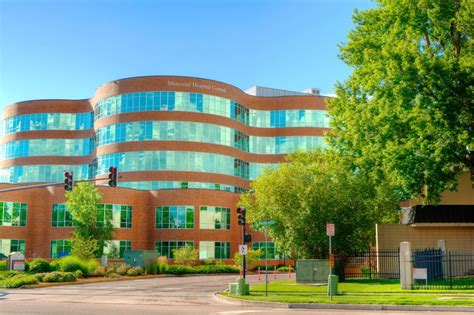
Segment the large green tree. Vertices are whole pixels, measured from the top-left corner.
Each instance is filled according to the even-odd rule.
[[[328,102],[332,118],[331,144],[343,154],[353,158],[353,162],[360,170],[380,180],[388,180],[394,184],[401,200],[413,197],[423,197],[426,203],[437,203],[442,191],[456,189],[457,178],[470,164],[468,146],[473,144],[473,75],[474,59],[472,39],[474,28],[474,2],[470,0],[435,0],[399,1],[379,0],[376,8],[354,14],[355,29],[348,34],[348,42],[340,47],[342,60],[353,69],[352,75],[343,83],[336,86],[337,97]]]
[[[331,151],[296,152],[287,156],[288,163],[282,163],[277,169],[267,170],[252,183],[253,192],[242,194],[240,204],[247,207],[249,222],[255,223],[267,218],[273,219],[276,223],[270,226],[269,233],[279,250],[285,252],[296,251],[300,257],[312,258],[326,255],[328,248],[328,238],[325,234],[326,223],[336,223],[336,233],[333,244],[336,251],[341,252],[350,250],[367,249],[370,244],[374,244],[375,232],[375,223],[397,222],[398,217],[397,204],[392,197],[390,186],[375,186],[372,180],[351,167],[343,157]]]
[[[66,192],[66,201],[65,203],[69,211],[71,212],[75,227],[73,234],[73,248],[75,240],[81,248],[81,253],[85,247],[90,247],[89,244],[94,243],[98,245],[96,249],[95,255],[100,256],[103,252],[106,242],[112,239],[114,228],[110,218],[106,218],[103,223],[101,220],[97,220],[97,204],[101,201],[102,197],[101,192],[91,183],[83,182],[85,183],[77,183],[74,187],[72,191]],[[73,253],[78,251],[73,249]]]

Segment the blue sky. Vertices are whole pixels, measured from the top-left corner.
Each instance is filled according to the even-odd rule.
[[[202,77],[226,82],[243,89],[258,85],[299,91],[309,87],[320,87],[323,93],[332,93],[335,82],[344,80],[351,70],[338,59],[338,44],[345,41],[348,31],[353,27],[351,18],[354,8],[361,10],[376,6],[374,2],[366,0],[179,0],[172,1],[142,0],[0,0],[0,109],[14,102],[33,99],[82,99],[91,97],[98,86],[109,81],[127,77],[149,75],[178,75]]]

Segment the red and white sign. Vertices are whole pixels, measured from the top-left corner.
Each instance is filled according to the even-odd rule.
[[[421,279],[426,280],[428,279],[427,272],[427,268],[413,268],[413,279]]]
[[[333,224],[328,223],[327,225],[326,223],[326,232],[327,236],[335,236],[335,225]]]

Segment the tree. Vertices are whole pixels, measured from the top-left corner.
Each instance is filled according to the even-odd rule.
[[[471,164],[468,146],[473,144],[473,97],[474,59],[472,37],[474,29],[474,2],[467,0],[439,0],[397,1],[379,0],[377,8],[355,13],[353,19],[357,27],[348,34],[348,42],[340,47],[342,60],[353,68],[353,72],[345,82],[336,86],[337,97],[329,101],[333,129],[330,135],[330,144],[342,154],[352,157],[354,165],[377,180],[388,180],[393,183],[400,200],[423,196],[426,203],[437,203],[442,191],[456,189],[457,177]]]
[[[105,219],[102,221],[97,218],[97,205],[101,199],[101,194],[92,183],[79,183],[74,186],[74,190],[66,193],[66,201],[65,203],[72,216],[76,228],[73,233],[73,245],[76,240],[80,240],[81,243],[94,240],[98,243],[96,254],[98,256],[102,255],[105,244],[105,242],[112,239],[112,234],[114,229],[110,218]]]
[[[345,252],[351,250],[365,249],[374,242],[375,230],[375,223],[392,223],[398,220],[397,202],[391,194],[391,188],[387,185],[376,186],[372,180],[357,170],[351,169],[351,165],[340,155],[332,151],[316,151],[312,152],[296,152],[287,156],[287,163],[282,163],[277,169],[268,169],[251,184],[254,191],[242,195],[239,204],[247,207],[248,222],[255,223],[269,217],[276,222],[269,227],[269,233],[280,252],[296,252],[307,259],[325,256],[328,250],[328,238],[325,233],[325,223],[336,223],[336,235],[333,239],[334,249],[338,252]]]
[[[96,257],[97,250],[98,248],[98,244],[97,240],[93,239],[84,239],[76,237],[72,240],[72,255],[75,256],[84,260],[88,260],[93,258]]]

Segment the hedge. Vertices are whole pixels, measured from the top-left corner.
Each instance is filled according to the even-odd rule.
[[[4,284],[6,288],[16,288],[21,287],[25,285],[34,284],[38,283],[38,279],[33,275],[17,275],[15,276],[10,278],[4,281]]]

